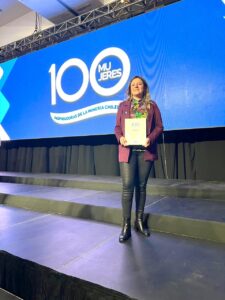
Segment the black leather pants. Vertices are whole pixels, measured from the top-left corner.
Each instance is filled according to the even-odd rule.
[[[123,189],[122,190],[122,200],[123,218],[128,220],[131,216],[132,202],[133,198],[134,190],[135,189],[136,212],[141,211],[143,212],[144,210],[146,199],[146,186],[147,182],[153,162],[151,161],[145,161],[143,155],[144,157],[144,152],[138,151],[132,151],[130,158],[128,163],[120,163],[120,173],[121,171]]]

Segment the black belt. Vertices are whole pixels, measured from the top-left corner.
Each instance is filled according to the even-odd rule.
[[[144,149],[132,148],[132,151],[137,152],[145,152],[145,150]]]

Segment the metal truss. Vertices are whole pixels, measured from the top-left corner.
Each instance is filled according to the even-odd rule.
[[[110,24],[118,22],[158,8],[163,7],[169,4],[179,1],[180,0],[138,0],[134,1],[130,0],[118,0],[106,5],[75,17],[69,20],[45,30],[39,31],[27,37],[9,44],[0,48],[0,63],[20,56],[33,51],[67,40],[85,33],[92,31]]]

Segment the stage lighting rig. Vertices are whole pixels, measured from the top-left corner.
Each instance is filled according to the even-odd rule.
[[[45,30],[41,30],[41,20],[36,17],[35,30],[33,34],[25,38],[1,47],[2,49],[0,57],[0,63],[33,51],[61,42],[108,25],[133,17],[146,12],[151,11],[175,2],[179,1],[181,0],[116,0],[108,4],[77,16],[65,22],[56,25]]]

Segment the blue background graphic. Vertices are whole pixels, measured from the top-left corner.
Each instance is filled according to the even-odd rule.
[[[183,0],[166,7],[98,30],[48,48],[37,51],[1,65],[4,71],[4,76],[0,81],[0,90],[10,105],[7,112],[3,112],[2,99],[0,105],[0,116],[2,116],[2,125],[11,139],[43,138],[52,137],[112,134],[114,130],[115,114],[95,117],[75,123],[62,125],[54,123],[50,116],[50,112],[63,113],[72,111],[105,101],[118,100],[125,100],[128,82],[116,95],[104,97],[96,93],[89,82],[88,87],[84,95],[77,101],[69,103],[64,101],[57,95],[56,105],[51,105],[51,80],[49,70],[52,64],[56,64],[56,73],[67,60],[74,58],[79,58],[84,62],[89,70],[94,59],[103,50],[110,47],[120,48],[128,55],[131,65],[129,80],[135,75],[140,75],[146,78],[149,84],[152,98],[157,102],[162,114],[165,130],[214,127],[225,126],[225,34],[224,3],[220,0],[207,1],[201,0]],[[67,94],[72,94],[79,90],[83,79],[79,68],[69,68],[64,74],[62,80],[62,88]],[[120,60],[113,56],[102,60],[101,64],[111,61],[114,68],[123,68]],[[119,78],[101,82],[102,87],[110,87],[118,82]]]

